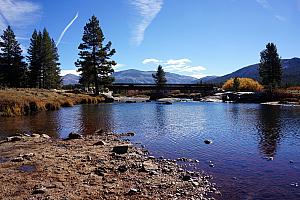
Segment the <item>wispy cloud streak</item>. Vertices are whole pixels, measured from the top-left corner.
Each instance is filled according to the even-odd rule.
[[[275,15],[276,11],[275,10],[268,0],[256,0],[256,2],[262,6],[264,8],[272,12],[274,16],[278,21],[285,22],[287,19],[284,17],[280,15],[276,14]]]
[[[135,45],[139,46],[142,42],[144,38],[144,34],[147,28],[160,11],[162,7],[163,3],[163,0],[131,0],[130,3],[137,10],[138,14],[141,18],[135,26],[133,32],[132,41]]]
[[[0,0],[0,30],[1,30],[5,29],[7,25],[12,25],[16,27],[21,28],[28,25],[29,24],[34,22],[37,18],[38,14],[40,10],[41,9],[39,5],[30,1],[26,0]]]
[[[64,29],[60,35],[60,36],[57,42],[56,47],[59,45],[63,37],[67,30],[68,30],[78,17],[78,11],[75,16],[68,24]]]

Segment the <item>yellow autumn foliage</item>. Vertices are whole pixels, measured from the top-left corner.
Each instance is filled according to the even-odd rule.
[[[263,86],[256,81],[250,78],[239,78],[238,77],[239,83],[238,91],[257,92],[262,90],[263,88]],[[233,90],[233,86],[234,78],[227,80],[222,87],[225,90]]]

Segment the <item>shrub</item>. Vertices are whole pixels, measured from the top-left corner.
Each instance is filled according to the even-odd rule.
[[[262,90],[263,88],[263,86],[261,85],[256,81],[250,78],[238,78],[239,82],[239,84],[238,91],[257,92]],[[234,78],[227,80],[222,87],[225,90],[234,90]]]

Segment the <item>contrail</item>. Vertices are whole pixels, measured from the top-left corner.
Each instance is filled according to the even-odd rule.
[[[56,45],[56,47],[59,45],[65,33],[70,27],[78,17],[78,11],[75,16],[64,29],[61,34]]]

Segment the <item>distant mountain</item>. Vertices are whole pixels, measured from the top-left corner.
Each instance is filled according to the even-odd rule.
[[[152,75],[156,71],[143,71],[132,69],[128,69],[130,70],[119,71],[114,73],[115,81],[115,83],[154,83],[154,81]],[[166,72],[166,75],[167,83],[180,84],[186,84],[191,83],[196,80],[198,80],[196,78],[188,76],[180,75],[173,73]]]
[[[78,75],[70,74],[66,74],[66,75],[62,77],[63,86],[64,85],[73,85],[78,84],[79,80],[79,76]]]
[[[152,77],[152,74],[156,72],[154,71],[143,71],[132,69],[128,69],[130,70],[119,71],[114,73],[115,81],[115,83],[154,83],[154,81]],[[188,84],[193,82],[197,80],[196,78],[188,76],[180,75],[173,73],[166,72],[166,75],[167,83],[180,84]],[[77,84],[79,80],[79,76],[72,74],[68,74],[62,77],[63,81],[63,85],[67,85],[71,84],[72,85]]]
[[[210,82],[212,80],[218,78],[218,76],[206,76],[204,77],[199,79],[195,81],[193,81],[194,84],[201,83],[201,82],[204,83]]]
[[[257,80],[259,80],[259,71],[258,73],[259,64],[255,64],[240,69],[236,71],[226,75],[214,78],[211,78],[205,79],[206,77],[202,78],[202,82],[205,83],[213,83],[218,84],[223,83],[227,80],[231,78],[237,77],[246,78],[251,78]],[[300,84],[300,58],[293,58],[291,59],[282,59],[283,76],[282,79],[283,84]],[[201,79],[197,80],[200,81]]]

